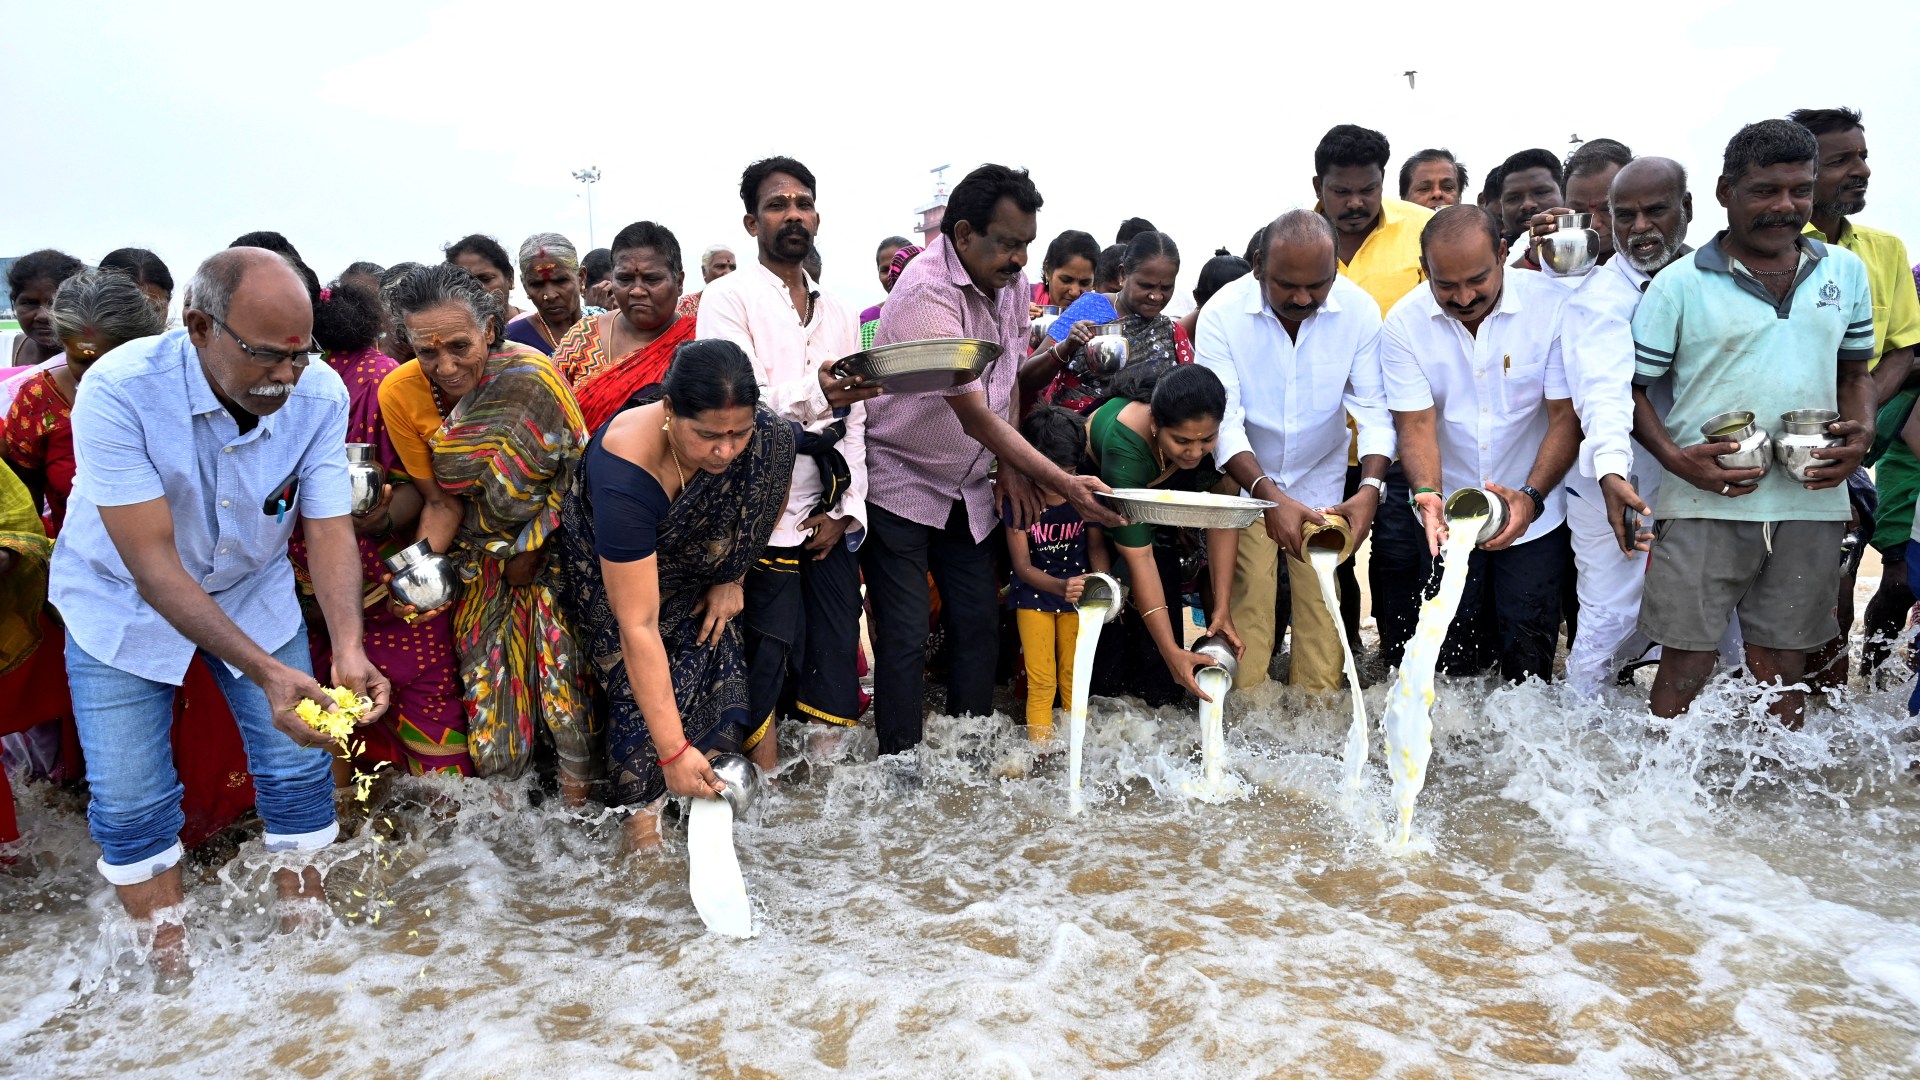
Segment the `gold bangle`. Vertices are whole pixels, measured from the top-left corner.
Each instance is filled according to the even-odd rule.
[[[1167,610],[1167,605],[1164,604],[1157,607],[1141,613],[1140,618],[1144,620],[1153,614]]]

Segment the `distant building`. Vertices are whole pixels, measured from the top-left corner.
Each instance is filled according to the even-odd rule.
[[[923,247],[929,245],[940,234],[947,200],[947,193],[944,183],[944,171],[951,166],[944,165],[930,171],[936,175],[935,191],[932,202],[915,209],[920,218],[915,228],[923,238]]]

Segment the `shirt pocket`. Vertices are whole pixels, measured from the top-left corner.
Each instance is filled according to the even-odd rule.
[[[1509,414],[1528,408],[1541,402],[1544,398],[1544,381],[1547,365],[1545,356],[1537,356],[1522,360],[1516,357],[1509,366],[1503,362],[1502,369],[1499,373],[1503,402]]]

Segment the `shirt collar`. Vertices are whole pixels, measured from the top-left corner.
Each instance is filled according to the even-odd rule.
[[[1721,230],[1706,244],[1697,249],[1694,256],[1696,264],[1703,269],[1732,274],[1732,261],[1720,243],[1729,230]],[[1827,246],[1820,240],[1804,233],[1794,240],[1799,250],[1816,262],[1827,256]]]
[[[183,335],[185,345],[182,363],[191,415],[198,416],[219,413],[231,416],[225,404],[216,393],[205,370],[198,349]],[[249,431],[240,433],[242,441],[255,436],[264,438],[272,434],[277,417],[292,406],[292,392],[280,408],[272,413],[257,417],[256,425]]]
[[[972,293],[985,299],[992,299],[974,283],[964,264],[960,259],[950,237],[944,234],[935,240],[928,250],[938,247],[942,265],[945,270],[947,279],[952,285],[963,290],[971,290]]]
[[[1842,217],[1839,231],[1834,236],[1829,237],[1810,221],[1803,229],[1802,235],[1816,242],[1845,245],[1845,238],[1854,230],[1849,219]]]
[[[779,291],[782,296],[790,299],[786,284],[778,275],[756,258],[751,265],[758,270],[764,281]],[[804,286],[808,292],[818,291],[818,283],[802,268]]]

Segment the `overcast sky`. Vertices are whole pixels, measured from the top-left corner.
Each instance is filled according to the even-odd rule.
[[[696,289],[698,252],[715,241],[744,244],[737,179],[747,161],[776,152],[797,156],[818,174],[826,286],[864,304],[879,296],[870,259],[881,236],[907,232],[932,189],[928,168],[951,162],[950,183],[984,160],[1029,167],[1046,201],[1031,269],[1054,233],[1080,227],[1108,244],[1123,217],[1147,216],[1181,245],[1184,288],[1217,245],[1240,252],[1252,230],[1282,210],[1310,203],[1311,148],[1330,125],[1352,121],[1387,133],[1397,162],[1425,145],[1450,146],[1479,178],[1509,152],[1537,145],[1565,154],[1571,136],[1619,138],[1639,153],[1679,157],[1694,173],[1697,242],[1725,223],[1711,189],[1725,139],[1743,123],[1811,105],[1864,109],[1875,171],[1863,222],[1896,231],[1920,249],[1919,21],[1910,2],[1876,0],[1842,5],[1666,0],[1658,5],[1421,4],[1316,4],[899,5],[724,2],[672,6],[544,3],[108,4],[6,0],[0,63],[9,109],[0,179],[0,255],[55,245],[91,262],[121,244],[153,247],[183,282],[199,260],[248,229],[284,231],[325,279],[353,260],[426,260],[469,231],[493,234],[511,251],[532,231],[558,230],[588,248],[587,207],[571,170],[598,164],[593,240],[604,246],[624,223],[653,218],[679,236]]]

